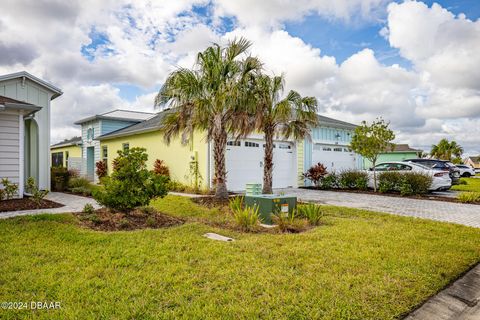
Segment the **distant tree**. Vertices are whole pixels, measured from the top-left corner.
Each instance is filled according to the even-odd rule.
[[[350,145],[351,149],[372,162],[373,166],[374,184],[374,192],[377,188],[376,172],[375,167],[379,154],[394,147],[394,145],[391,141],[395,140],[395,135],[391,129],[389,129],[389,122],[385,122],[381,117],[370,124],[370,125],[363,121],[361,125],[356,128]]]
[[[440,159],[452,161],[456,163],[462,163],[461,157],[463,153],[463,148],[455,141],[450,142],[445,138],[440,140],[438,144],[432,146],[430,154],[432,157]]]

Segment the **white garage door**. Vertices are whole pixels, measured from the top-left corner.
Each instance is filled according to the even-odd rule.
[[[264,142],[260,140],[241,140],[237,141],[228,141],[226,156],[227,170],[227,186],[230,191],[244,191],[246,183],[263,183],[263,174]],[[296,169],[294,163],[294,152],[292,143],[279,142],[275,142],[274,155],[273,188],[282,188],[292,186],[295,179]]]
[[[318,144],[313,144],[312,160],[312,164],[322,163],[327,167],[327,171],[339,171],[347,169],[356,169],[356,157],[355,153],[351,152],[347,147],[341,146],[324,145]]]

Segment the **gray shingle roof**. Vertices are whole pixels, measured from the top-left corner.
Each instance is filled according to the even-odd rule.
[[[96,140],[104,140],[113,138],[146,132],[157,130],[161,127],[161,121],[167,112],[168,111],[162,111],[156,115],[146,120],[126,127],[97,137]]]
[[[317,115],[320,123],[320,126],[325,125],[323,126],[328,126],[339,127],[347,129],[354,129],[358,126],[347,122],[335,119],[320,115]]]
[[[66,140],[57,143],[50,146],[50,148],[55,148],[68,146],[75,145],[80,145],[82,141],[81,137],[74,137],[70,139],[64,139]]]
[[[408,144],[395,144],[394,149],[390,151],[389,149],[388,152],[409,152],[407,151],[416,152],[422,152],[423,150],[411,148]]]

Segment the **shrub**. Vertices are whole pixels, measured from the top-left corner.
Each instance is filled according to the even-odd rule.
[[[74,178],[78,178],[80,175],[79,171],[76,169],[68,169],[70,179]]]
[[[480,202],[480,192],[463,192],[458,195],[458,200],[463,203],[471,203]]]
[[[237,208],[233,211],[233,215],[236,223],[243,231],[254,231],[257,227],[259,222],[261,222],[261,218],[259,212],[259,208],[256,206],[252,206],[254,207]]]
[[[71,188],[70,191],[75,194],[80,194],[84,196],[91,196],[92,194],[92,190],[90,188],[82,187],[74,187],[76,188]]]
[[[461,179],[458,181],[458,185],[467,185],[468,184],[467,180],[463,179]]]
[[[323,189],[327,190],[328,189],[338,188],[338,177],[336,173],[333,172],[328,174],[321,180],[320,188]]]
[[[290,213],[286,214],[281,212],[278,212],[272,215],[272,220],[277,226],[280,231],[286,233],[298,233],[303,231],[308,228],[308,220],[304,219],[298,217],[295,210]]]
[[[148,205],[151,199],[158,196],[162,197],[166,195],[168,191],[167,189],[168,177],[156,175],[147,169],[146,164],[148,157],[145,148],[133,148],[123,151],[118,151],[118,155],[115,167],[110,177],[106,177],[104,181],[104,189],[93,189],[93,197],[101,204],[114,210],[129,211],[135,207]]]
[[[26,184],[26,188],[28,192],[32,195],[32,199],[38,207],[39,205],[40,207],[41,202],[46,195],[48,194],[48,190],[40,190],[37,186],[33,177],[29,177],[27,180]]]
[[[229,207],[232,212],[236,212],[242,209],[243,207],[243,202],[244,198],[242,197],[234,197],[229,200]]]
[[[154,163],[154,168],[153,170],[155,174],[170,177],[169,169],[167,165],[165,164],[163,160],[157,159],[156,159]]]
[[[180,182],[173,180],[169,180],[167,186],[168,184],[168,190],[178,192],[188,193],[197,194],[202,194],[206,195],[207,194],[211,194],[211,190],[210,190],[206,188],[198,188],[194,186],[184,184]]]
[[[378,188],[379,192],[383,193],[395,191],[400,191],[400,187],[402,180],[402,173],[394,171],[389,171],[385,172],[381,172],[378,176]]]
[[[338,183],[341,188],[352,189],[366,189],[368,185],[368,175],[366,172],[357,170],[344,170],[339,174]]]
[[[1,183],[3,186],[3,195],[1,199],[0,197],[0,201],[4,196],[7,200],[14,197],[18,190],[18,184],[13,183],[7,178],[3,178],[1,179]]]
[[[316,226],[320,224],[320,220],[324,215],[324,213],[319,205],[316,205],[312,203],[304,205],[299,205],[297,211],[298,209],[298,216],[307,219],[310,224]]]
[[[84,178],[71,178],[68,185],[70,189],[82,187],[85,188],[90,189],[91,185],[90,181]],[[71,191],[73,192],[72,189]]]
[[[99,178],[100,179],[106,177],[108,174],[107,163],[105,160],[101,160],[97,162],[96,163],[96,173]]]
[[[70,172],[67,168],[63,167],[51,167],[51,189],[57,191],[65,191],[65,190],[68,186],[68,185],[70,178]]]
[[[400,192],[402,196],[410,195],[423,194],[427,193],[432,183],[432,177],[423,173],[413,172],[402,173],[402,180],[400,186]]]
[[[327,173],[326,167],[322,164],[321,163],[317,163],[317,164],[308,169],[308,171],[303,174],[303,176],[311,181],[317,186],[319,186],[319,183],[322,179]]]
[[[90,214],[94,213],[94,208],[92,204],[87,203],[84,207],[82,212],[85,213]]]

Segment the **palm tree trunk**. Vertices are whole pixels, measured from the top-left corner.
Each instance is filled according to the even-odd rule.
[[[262,193],[267,194],[273,194],[272,188],[273,172],[273,143],[274,129],[266,127],[268,128],[264,128],[265,139],[264,160],[263,188]]]
[[[215,198],[224,200],[228,199],[228,193],[226,183],[226,164],[225,157],[227,138],[227,134],[221,123],[217,121],[217,118],[215,122],[215,127],[213,137],[214,141],[213,142],[214,169],[215,196]]]

